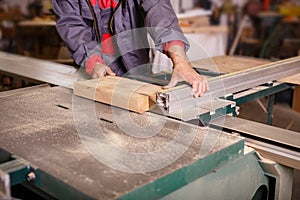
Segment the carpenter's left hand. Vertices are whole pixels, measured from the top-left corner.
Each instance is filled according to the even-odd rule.
[[[174,66],[173,73],[170,81],[168,85],[163,87],[166,89],[167,88],[174,87],[177,83],[181,81],[185,81],[191,85],[192,87],[192,92],[190,93],[196,97],[202,96],[207,90],[208,92],[208,83],[205,77],[197,73],[192,67],[188,60],[182,47],[178,46],[174,45],[176,46],[170,48],[169,54],[171,59],[172,59]]]

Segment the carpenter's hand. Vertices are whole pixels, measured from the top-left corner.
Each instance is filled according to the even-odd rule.
[[[99,63],[100,64],[97,64],[93,70],[92,74],[91,75],[93,79],[97,78],[101,78],[107,76],[114,76],[116,75],[107,65]]]
[[[183,81],[185,81],[191,85],[192,87],[191,95],[195,96],[196,97],[202,96],[207,90],[208,92],[208,85],[207,81],[205,77],[197,73],[192,67],[187,58],[183,48],[181,46],[175,45],[169,48],[169,55],[173,62],[174,66],[174,68],[172,76],[170,81],[168,85],[163,88],[167,88],[174,87],[178,82]]]
[[[168,85],[163,88],[167,88],[174,87],[179,81],[185,81],[192,85],[192,90],[191,94],[196,97],[202,96],[208,89],[208,85],[207,81],[205,77],[199,74],[193,69],[189,63],[190,62],[183,61],[179,63],[178,63],[174,66],[174,70],[170,81]]]

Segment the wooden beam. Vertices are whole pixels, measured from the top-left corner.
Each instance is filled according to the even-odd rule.
[[[193,67],[197,68],[201,68],[209,70],[214,71],[225,73],[233,73],[239,71],[244,70],[262,65],[266,64],[271,63],[269,60],[250,57],[242,56],[216,56],[216,57],[194,61],[192,63]]]
[[[151,106],[155,103],[156,99],[156,93],[162,88],[159,86],[119,77],[106,77],[104,78],[74,82],[74,94],[76,95],[107,104],[126,109],[139,113],[143,113],[149,110]]]
[[[300,85],[300,73],[293,75],[279,80],[279,81],[288,83],[293,84]]]
[[[181,27],[181,28],[184,34],[185,33],[210,33],[214,34],[212,33],[228,32],[228,27],[226,26],[206,26],[204,27]]]
[[[294,90],[293,101],[293,107],[292,105],[293,110],[298,111],[296,112],[300,112],[300,86],[298,85],[297,85]]]
[[[266,59],[257,58],[242,56],[216,56],[216,57],[205,59],[198,60],[191,62],[192,66],[196,68],[200,68],[218,72],[227,73],[234,73],[243,70],[245,70],[256,67],[271,63],[271,61]],[[293,75],[279,80],[279,81],[293,84],[300,85],[300,73]]]

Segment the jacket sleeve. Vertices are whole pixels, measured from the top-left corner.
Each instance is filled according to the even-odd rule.
[[[169,0],[141,0],[141,7],[143,11],[144,15],[144,27],[150,27],[148,31],[155,43],[156,47],[159,51],[164,52],[165,48],[173,44],[180,44],[181,41],[184,46],[185,50],[187,51],[189,47],[189,43],[183,34],[181,29],[179,26],[177,17]],[[175,43],[171,41],[177,41]]]
[[[88,26],[88,21],[92,22],[93,19],[91,13],[87,12],[88,11],[88,5],[79,5],[80,1],[76,0],[52,0],[53,8],[57,18],[57,30],[60,36],[68,47],[76,64],[78,64],[84,67],[87,67],[87,72],[89,72],[93,69],[89,69],[93,66],[86,66],[86,64],[94,65],[93,61],[101,62],[103,61],[101,57],[101,51],[100,47],[96,41],[92,26]],[[88,59],[89,57],[93,58],[89,61]]]

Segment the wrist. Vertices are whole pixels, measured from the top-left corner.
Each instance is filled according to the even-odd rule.
[[[185,64],[189,64],[189,61],[187,57],[183,47],[180,45],[175,45],[171,46],[168,50],[168,55],[171,59],[173,63],[174,67],[178,66],[176,65]]]
[[[100,64],[104,64],[104,62],[100,55],[93,55],[89,57],[86,62],[86,71],[89,75],[93,75],[92,74],[96,66]]]
[[[164,44],[163,48],[165,53],[168,54],[169,50],[172,46],[178,45],[179,46],[183,49],[184,49],[184,43],[182,41],[178,40],[173,40],[175,41],[171,41]]]
[[[180,55],[175,55],[170,59],[172,59],[174,66],[179,66],[183,64],[186,65],[186,64],[190,64],[189,60],[185,57],[179,56]]]

